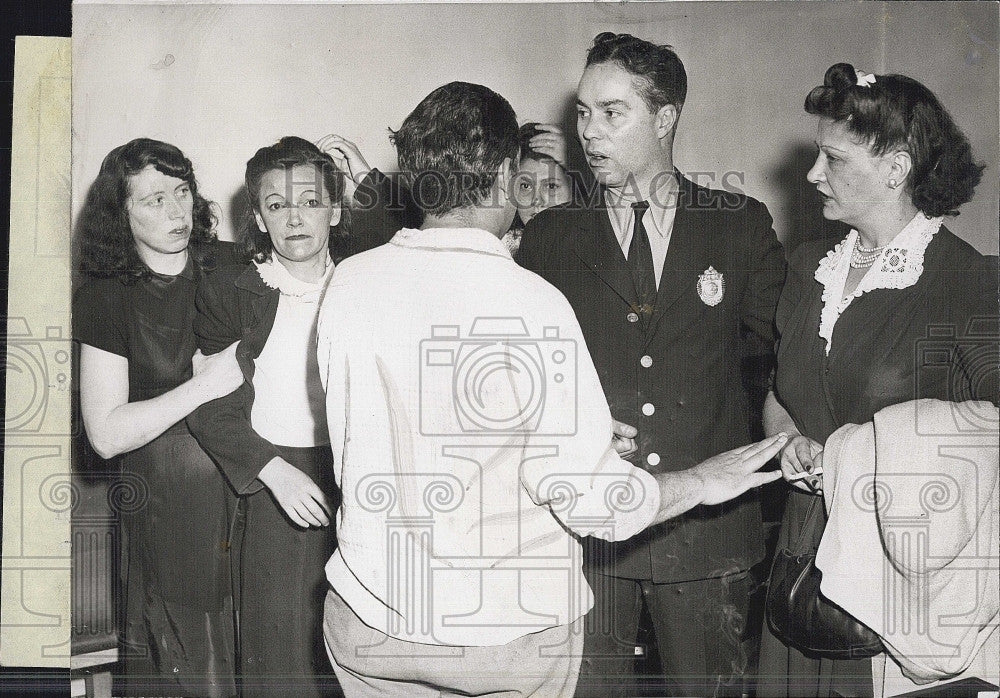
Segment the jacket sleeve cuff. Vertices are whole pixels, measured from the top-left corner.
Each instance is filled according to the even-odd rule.
[[[231,468],[227,475],[233,488],[238,495],[253,495],[266,487],[257,477],[262,469],[274,458],[280,455],[271,443],[263,439],[259,439],[258,443],[250,445],[261,447],[247,450],[247,459],[242,465]]]

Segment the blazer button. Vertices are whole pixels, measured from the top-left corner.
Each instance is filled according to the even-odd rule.
[[[649,465],[654,466],[658,465],[660,462],[660,456],[655,452],[647,455],[646,460]]]
[[[647,368],[651,367],[653,362],[652,358],[648,355],[643,355],[640,360],[641,367]]]
[[[644,415],[648,417],[653,415],[655,411],[654,405],[650,403],[646,403],[642,405],[641,411]]]
[[[627,314],[626,318],[629,323],[634,323],[638,322],[639,318],[638,314],[634,312],[631,312]]]

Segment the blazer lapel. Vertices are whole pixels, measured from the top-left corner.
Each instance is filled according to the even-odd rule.
[[[615,235],[603,201],[590,211],[588,227],[575,236],[575,252],[584,264],[590,269],[630,306],[635,308],[639,303],[631,273],[626,265],[626,258]]]
[[[695,292],[691,280],[693,271],[697,267],[705,241],[702,231],[698,230],[698,216],[689,209],[695,193],[693,185],[685,178],[681,178],[681,191],[667,253],[665,259],[652,319],[649,324],[646,336],[647,343],[655,333],[660,322],[665,314],[687,291]]]
[[[281,292],[264,284],[255,266],[251,264],[237,279],[235,286],[247,293],[250,303],[249,317],[243,320],[243,336],[241,347],[251,359],[258,358],[274,324]]]

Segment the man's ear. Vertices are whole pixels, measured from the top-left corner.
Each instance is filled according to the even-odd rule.
[[[674,104],[666,104],[659,108],[655,115],[655,120],[658,138],[663,139],[672,132],[676,125],[679,115],[679,110]]]

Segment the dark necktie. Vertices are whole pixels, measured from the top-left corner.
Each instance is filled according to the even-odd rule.
[[[639,303],[638,313],[644,320],[649,318],[652,313],[657,291],[651,248],[646,230],[642,221],[644,213],[649,208],[649,204],[646,200],[631,204],[634,215],[633,233],[627,256],[627,264],[632,274]]]

